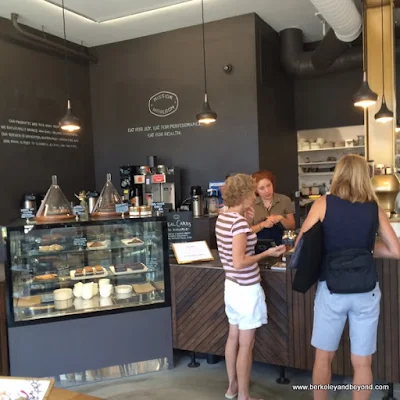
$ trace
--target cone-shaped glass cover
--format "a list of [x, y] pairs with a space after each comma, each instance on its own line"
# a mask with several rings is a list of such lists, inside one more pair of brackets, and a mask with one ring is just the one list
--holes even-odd
[[44, 199], [42, 202], [36, 215], [36, 219], [40, 221], [62, 220], [66, 220], [73, 219], [74, 217], [71, 205], [58, 185], [57, 180], [57, 176], [53, 175], [52, 178], [52, 184], [48, 190]]
[[104, 217], [113, 216], [118, 216], [115, 210], [115, 205], [123, 203], [122, 199], [120, 195], [115, 188], [111, 181], [111, 174], [107, 174], [107, 179], [91, 215], [95, 217], [99, 217], [104, 216]]

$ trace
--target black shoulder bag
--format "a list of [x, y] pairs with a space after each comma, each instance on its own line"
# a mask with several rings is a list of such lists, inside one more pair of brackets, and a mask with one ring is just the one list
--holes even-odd
[[375, 288], [378, 278], [373, 256], [373, 252], [376, 234], [379, 226], [378, 207], [376, 204], [376, 219], [370, 243], [369, 249], [348, 249], [329, 254], [325, 257], [326, 284], [331, 293], [343, 294], [362, 293], [371, 291]]

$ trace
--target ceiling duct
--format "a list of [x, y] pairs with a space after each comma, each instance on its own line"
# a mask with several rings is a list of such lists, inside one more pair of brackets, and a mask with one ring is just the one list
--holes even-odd
[[354, 0], [310, 0], [324, 20], [328, 23], [331, 28], [312, 55], [311, 60], [314, 67], [318, 70], [325, 70], [331, 66], [336, 59], [350, 47], [350, 43], [358, 38], [362, 30], [362, 18], [353, 1]]
[[281, 61], [283, 66], [288, 74], [300, 77], [315, 76], [321, 75], [327, 73], [343, 72], [351, 69], [362, 68], [362, 47], [352, 47], [345, 51], [342, 55], [335, 59], [329, 68], [322, 70], [315, 68], [312, 61], [312, 57], [315, 51], [303, 51], [303, 35], [301, 30], [296, 28], [289, 28], [280, 32], [281, 46]]
[[97, 57], [86, 53], [75, 50], [69, 47], [65, 47], [65, 46], [54, 42], [47, 39], [28, 32], [22, 28], [18, 21], [18, 14], [12, 12], [11, 16], [11, 20], [15, 29], [21, 34], [25, 37], [31, 40], [51, 48], [59, 52], [63, 52], [65, 51], [71, 55], [78, 58], [91, 62], [96, 63], [98, 62]]

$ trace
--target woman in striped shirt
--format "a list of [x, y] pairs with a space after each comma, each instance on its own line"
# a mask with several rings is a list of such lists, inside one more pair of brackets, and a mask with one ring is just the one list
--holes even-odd
[[216, 225], [216, 233], [219, 255], [226, 275], [225, 286], [225, 308], [230, 326], [225, 352], [226, 364], [229, 381], [229, 387], [225, 395], [226, 399], [255, 400], [249, 396], [249, 382], [252, 363], [252, 354], [256, 329], [267, 322], [267, 312], [264, 292], [260, 284], [261, 280], [258, 263], [262, 259], [268, 257], [279, 257], [285, 250], [285, 246], [271, 248], [255, 256], [255, 247], [257, 240], [256, 234], [252, 232], [245, 217], [246, 213], [254, 206], [255, 196], [255, 184], [251, 176], [243, 174], [236, 174], [227, 179], [222, 189], [222, 194], [227, 211], [219, 215]]

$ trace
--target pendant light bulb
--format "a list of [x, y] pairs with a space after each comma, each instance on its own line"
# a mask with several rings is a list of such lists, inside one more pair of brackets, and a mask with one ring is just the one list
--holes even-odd
[[205, 94], [205, 99], [202, 108], [201, 112], [196, 115], [196, 118], [200, 124], [207, 125], [216, 122], [217, 118], [217, 113], [213, 111], [212, 110], [208, 101], [207, 94]]
[[385, 101], [385, 97], [383, 95], [382, 100], [382, 104], [380, 110], [375, 114], [375, 118], [376, 122], [382, 123], [386, 123], [389, 122], [393, 120], [393, 112], [390, 110], [388, 108]]
[[80, 120], [72, 114], [70, 99], [69, 101], [68, 99], [67, 112], [64, 117], [60, 120], [59, 125], [61, 130], [70, 133], [76, 133], [81, 130], [80, 124]]
[[354, 106], [359, 107], [366, 108], [371, 107], [371, 106], [376, 104], [378, 97], [376, 93], [372, 91], [368, 83], [367, 78], [366, 71], [364, 71], [363, 74], [363, 80], [361, 85], [359, 89], [354, 96]]

